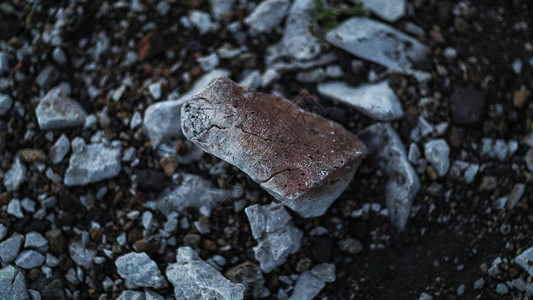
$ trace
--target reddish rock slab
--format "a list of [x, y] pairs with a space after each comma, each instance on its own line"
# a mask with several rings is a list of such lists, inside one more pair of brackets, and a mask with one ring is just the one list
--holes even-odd
[[304, 217], [313, 217], [323, 215], [329, 206], [347, 187], [366, 152], [365, 145], [351, 133], [338, 124], [302, 109], [292, 102], [281, 97], [250, 91], [225, 78], [218, 78], [203, 91], [183, 104], [181, 115], [182, 129], [185, 136], [195, 144], [206, 151], [234, 165], [247, 174], [263, 188], [279, 201]]

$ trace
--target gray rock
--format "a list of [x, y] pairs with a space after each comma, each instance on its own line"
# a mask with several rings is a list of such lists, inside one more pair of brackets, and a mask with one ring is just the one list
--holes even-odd
[[255, 254], [255, 258], [260, 262], [261, 269], [266, 273], [268, 273], [285, 262], [288, 256], [298, 251], [300, 247], [303, 234], [299, 229], [295, 227], [290, 216], [281, 204], [273, 203], [267, 205], [253, 205], [246, 208], [245, 211], [248, 218], [254, 239], [258, 240], [258, 245], [253, 248]]
[[322, 263], [312, 268], [311, 273], [318, 278], [324, 281], [324, 282], [328, 282], [330, 283], [335, 281], [336, 279], [335, 271], [336, 271], [335, 265], [330, 263]]
[[485, 155], [489, 157], [490, 158], [497, 158], [501, 161], [505, 160], [507, 156], [508, 152], [507, 144], [504, 139], [500, 139], [482, 138], [482, 143], [480, 151], [481, 155]]
[[201, 57], [198, 58], [198, 62], [202, 70], [206, 72], [209, 72], [213, 70], [219, 65], [220, 61], [219, 57], [218, 56], [215, 52], [211, 53], [211, 54]]
[[131, 252], [116, 259], [115, 264], [117, 266], [117, 270], [120, 276], [129, 282], [141, 287], [152, 287], [157, 289], [165, 286], [166, 282], [159, 269], [156, 263], [144, 252], [140, 253]]
[[426, 166], [427, 166], [427, 162], [426, 160], [422, 158], [420, 151], [418, 147], [415, 143], [411, 143], [409, 147], [408, 158], [409, 161], [415, 166], [416, 166], [416, 172], [421, 173], [425, 172]]
[[468, 183], [474, 182], [473, 181], [479, 170], [479, 165], [477, 164], [470, 164], [467, 168], [464, 173], [465, 182]]
[[8, 59], [8, 54], [2, 51], [0, 51], [0, 75], [2, 75], [5, 73], [9, 72], [10, 70]]
[[354, 17], [349, 19], [331, 31], [326, 34], [325, 39], [331, 44], [359, 57], [384, 66], [393, 71], [406, 73], [413, 68], [413, 64], [424, 61], [427, 55], [430, 51], [429, 48], [419, 42], [415, 39], [386, 24], [363, 17]]
[[439, 176], [441, 177], [446, 175], [449, 169], [450, 165], [449, 157], [450, 149], [448, 145], [444, 139], [436, 139], [430, 141], [426, 143], [424, 148], [425, 156], [428, 161], [433, 167]]
[[306, 71], [301, 71], [297, 73], [296, 78], [299, 81], [303, 83], [307, 83], [318, 82], [322, 81], [326, 78], [326, 74], [324, 69], [322, 68], [318, 68]]
[[473, 286], [475, 290], [479, 290], [482, 289], [485, 283], [485, 280], [483, 278], [479, 278], [479, 279], [475, 281]]
[[212, 30], [214, 28], [214, 24], [211, 19], [209, 14], [205, 12], [197, 10], [194, 10], [189, 13], [189, 20], [192, 24], [198, 31], [201, 35], [205, 34]]
[[154, 99], [158, 100], [162, 95], [162, 83], [159, 81], [153, 83], [148, 86], [148, 90], [150, 94]]
[[40, 249], [47, 246], [48, 242], [47, 241], [40, 233], [33, 231], [34, 232], [29, 232], [25, 234], [24, 248], [31, 248]]
[[44, 256], [40, 253], [34, 250], [23, 250], [18, 256], [15, 262], [18, 267], [25, 269], [30, 269], [34, 268], [39, 267], [43, 264], [45, 260], [45, 256]]
[[359, 0], [363, 3], [363, 7], [379, 17], [380, 18], [389, 22], [394, 22], [404, 16], [406, 8], [406, 0]]
[[21, 219], [24, 217], [24, 213], [23, 215], [21, 204], [19, 199], [13, 198], [9, 203], [7, 209], [8, 214], [9, 214], [18, 218]]
[[289, 0], [267, 0], [261, 2], [253, 11], [243, 22], [249, 27], [249, 31], [252, 36], [260, 35], [258, 34], [262, 33], [270, 33], [274, 29], [282, 22], [285, 17], [287, 13], [290, 2]]
[[2, 116], [6, 114], [11, 107], [13, 103], [13, 101], [9, 95], [3, 94], [0, 93], [0, 116]]
[[0, 260], [5, 263], [9, 263], [13, 261], [17, 256], [22, 245], [24, 237], [21, 235], [17, 234], [13, 234], [12, 236], [1, 243], [0, 244]]
[[122, 147], [120, 142], [114, 142], [110, 145], [106, 145], [102, 143], [96, 143], [87, 145], [79, 138], [80, 144], [76, 150], [74, 147], [74, 140], [72, 145], [73, 152], [70, 158], [69, 165], [64, 178], [64, 184], [68, 186], [81, 186], [117, 176], [121, 170], [121, 153]]
[[165, 141], [172, 139], [179, 138], [183, 136], [181, 128], [181, 108], [184, 102], [202, 90], [216, 78], [229, 76], [231, 72], [221, 69], [216, 69], [211, 72], [204, 75], [196, 82], [188, 92], [178, 98], [152, 104], [145, 110], [143, 122], [146, 132], [154, 147]]
[[166, 275], [168, 279], [174, 286], [174, 290], [176, 299], [217, 299], [224, 300], [243, 299], [245, 287], [241, 284], [233, 283], [227, 279], [213, 267], [204, 261], [200, 259], [197, 253], [189, 247], [179, 247], [177, 255], [177, 262], [168, 266], [166, 270]]
[[33, 213], [35, 212], [35, 209], [36, 203], [32, 200], [28, 198], [24, 198], [21, 202], [21, 205], [24, 210], [28, 212]]
[[34, 300], [41, 300], [42, 298], [40, 292], [36, 290], [30, 289], [27, 290], [27, 291], [29, 294], [31, 299]]
[[82, 267], [86, 269], [90, 269], [93, 263], [93, 258], [96, 254], [96, 252], [97, 251], [88, 249], [80, 242], [72, 242], [69, 246], [69, 253], [72, 259], [77, 265]]
[[59, 85], [48, 92], [40, 101], [35, 111], [35, 112], [39, 126], [42, 130], [48, 130], [82, 126], [84, 124], [87, 114], [81, 105], [73, 99], [67, 98], [70, 93], [70, 88], [66, 85]]
[[294, 288], [294, 290], [289, 300], [312, 299], [316, 297], [325, 286], [325, 282], [321, 279], [313, 275], [311, 271], [307, 271], [302, 273], [298, 279]]
[[213, 187], [210, 181], [204, 179], [197, 175], [185, 173], [181, 173], [180, 176], [182, 179], [181, 184], [173, 189], [167, 189], [160, 194], [155, 202], [155, 206], [162, 212], [166, 214], [170, 214], [174, 212], [180, 212], [186, 208], [199, 208], [203, 206], [212, 207], [232, 197], [232, 193], [230, 190], [226, 190]]
[[245, 296], [248, 300], [248, 298], [254, 298], [252, 299], [260, 298], [263, 293], [265, 289], [265, 279], [261, 270], [259, 266], [248, 261], [245, 262], [234, 267], [227, 271], [224, 276], [231, 281], [237, 283], [242, 283], [245, 287]]
[[59, 164], [64, 158], [70, 149], [70, 141], [66, 135], [64, 134], [63, 133], [51, 147], [49, 152], [49, 156], [52, 163], [55, 164]]
[[65, 54], [63, 50], [59, 47], [57, 47], [53, 50], [52, 55], [52, 57], [55, 62], [61, 65], [63, 65], [67, 63], [67, 59]]
[[46, 89], [50, 88], [52, 86], [56, 83], [60, 76], [59, 70], [54, 66], [52, 65], [48, 65], [50, 66], [45, 67], [38, 75], [35, 80], [35, 81], [41, 88]]
[[529, 248], [524, 251], [514, 259], [514, 263], [518, 265], [524, 269], [530, 276], [533, 276], [533, 265], [529, 262], [533, 261], [533, 247], [532, 247], [530, 248]]
[[533, 172], [533, 149], [529, 149], [524, 157], [524, 160], [526, 164], [527, 169], [531, 172]]
[[285, 24], [285, 28], [282, 40], [282, 44], [285, 48], [288, 54], [293, 58], [297, 60], [309, 60], [314, 58], [322, 52], [323, 47], [319, 39], [312, 33], [312, 29], [317, 27], [314, 0], [295, 0], [290, 10]]
[[336, 100], [353, 107], [362, 113], [373, 119], [381, 121], [387, 121], [396, 120], [402, 118], [404, 113], [400, 101], [394, 92], [389, 86], [387, 81], [383, 81], [375, 84], [364, 84], [358, 87], [352, 87], [343, 82], [339, 81], [319, 84], [317, 88], [319, 93], [323, 96]]
[[210, 0], [211, 12], [211, 14], [215, 20], [221, 20], [224, 15], [228, 12], [232, 10], [236, 2], [236, 0]]
[[245, 77], [239, 82], [239, 86], [240, 85], [247, 88], [251, 90], [257, 90], [261, 85], [262, 77], [261, 73], [257, 70], [254, 70], [245, 75]]
[[1, 222], [0, 225], [0, 241], [4, 240], [3, 239], [7, 234], [8, 230], [6, 226], [4, 226]]
[[509, 290], [506, 284], [502, 283], [498, 283], [497, 285], [496, 292], [501, 295], [505, 295], [508, 294]]
[[388, 180], [385, 190], [386, 203], [389, 211], [389, 215], [393, 224], [399, 229], [403, 229], [408, 219], [413, 199], [420, 187], [420, 181], [415, 171], [407, 159], [404, 146], [399, 136], [389, 123], [378, 123], [368, 127], [358, 135], [365, 144], [370, 155], [378, 165], [378, 167], [386, 173]]
[[26, 176], [27, 170], [26, 166], [22, 163], [19, 157], [17, 157], [4, 177], [4, 185], [8, 191], [17, 191], [22, 183], [26, 180]]
[[117, 299], [118, 300], [145, 300], [145, 295], [143, 292], [130, 290], [123, 290]]
[[30, 299], [28, 294], [24, 277], [24, 274], [18, 271], [14, 266], [8, 266], [0, 270], [0, 299], [11, 300], [23, 300]]

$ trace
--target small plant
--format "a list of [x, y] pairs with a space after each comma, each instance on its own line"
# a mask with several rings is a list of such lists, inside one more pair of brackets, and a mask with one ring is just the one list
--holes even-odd
[[365, 15], [365, 13], [362, 2], [357, 2], [353, 4], [353, 6], [346, 8], [330, 8], [326, 9], [322, 4], [322, 0], [314, 0], [317, 17], [319, 26], [327, 30], [333, 29], [335, 27], [339, 24], [339, 20], [344, 17], [361, 16]]

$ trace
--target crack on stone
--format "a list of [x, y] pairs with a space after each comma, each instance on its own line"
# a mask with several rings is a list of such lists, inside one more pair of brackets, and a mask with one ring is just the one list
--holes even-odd
[[191, 138], [198, 139], [198, 136], [202, 135], [207, 132], [214, 128], [218, 128], [220, 130], [225, 130], [229, 128], [227, 127], [223, 127], [215, 124], [211, 124], [208, 128], [205, 129], [200, 131]]
[[280, 174], [281, 173], [289, 171], [291, 171], [291, 168], [287, 168], [283, 169], [272, 174], [265, 180], [261, 181], [261, 183], [265, 183], [272, 179], [274, 177]]
[[266, 142], [271, 142], [272, 140], [268, 138], [262, 136], [256, 133], [254, 133], [250, 131], [248, 131], [242, 128], [242, 124], [235, 126], [235, 127], [243, 132], [243, 133], [251, 135], [259, 138], [265, 141]]

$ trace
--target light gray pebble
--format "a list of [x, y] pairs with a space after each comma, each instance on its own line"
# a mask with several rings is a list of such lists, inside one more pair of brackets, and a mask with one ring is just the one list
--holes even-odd
[[27, 170], [26, 166], [21, 162], [20, 158], [17, 157], [11, 166], [11, 167], [5, 175], [4, 180], [4, 185], [8, 191], [17, 191], [22, 183], [26, 180], [26, 176]]
[[483, 278], [479, 278], [479, 279], [475, 281], [473, 286], [474, 288], [474, 289], [478, 290], [482, 289], [485, 283], [485, 280]]
[[45, 257], [40, 253], [34, 250], [23, 250], [18, 256], [16, 260], [16, 265], [24, 269], [30, 269], [34, 268], [39, 267], [44, 263], [45, 259]]
[[496, 290], [498, 294], [503, 295], [504, 295], [508, 294], [509, 290], [506, 284], [502, 283], [499, 283], [497, 286]]
[[9, 214], [16, 217], [20, 219], [24, 217], [24, 213], [23, 215], [21, 204], [19, 199], [13, 198], [9, 203], [7, 209], [8, 214]]
[[6, 114], [9, 110], [11, 107], [13, 103], [13, 101], [9, 95], [5, 94], [0, 94], [0, 116], [2, 116]]
[[65, 134], [61, 134], [61, 135], [57, 140], [51, 147], [49, 152], [49, 156], [52, 163], [55, 164], [59, 164], [64, 158], [67, 154], [70, 149], [70, 141], [66, 135]]
[[425, 156], [428, 161], [433, 167], [439, 176], [441, 177], [445, 176], [449, 169], [450, 165], [449, 157], [450, 149], [448, 145], [444, 139], [438, 139], [427, 142], [424, 147]]

